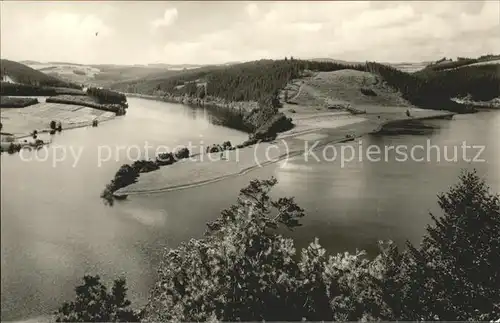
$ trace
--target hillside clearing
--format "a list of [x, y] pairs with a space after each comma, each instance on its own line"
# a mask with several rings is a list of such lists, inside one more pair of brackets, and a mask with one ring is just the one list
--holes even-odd
[[[295, 107], [291, 105], [287, 105], [288, 111], [290, 108], [300, 112], [315, 110], [342, 109], [342, 108], [351, 107], [361, 111], [378, 110], [382, 107], [393, 107], [408, 108], [412, 105], [402, 98], [401, 94], [385, 84], [378, 76], [371, 73], [348, 69], [329, 72], [320, 72], [312, 77], [306, 78], [300, 81], [300, 85], [297, 88], [297, 81], [293, 84], [287, 87], [291, 98], [289, 102], [295, 104]], [[361, 91], [369, 91], [374, 93], [374, 95], [366, 95]], [[380, 112], [385, 112], [382, 108]]]

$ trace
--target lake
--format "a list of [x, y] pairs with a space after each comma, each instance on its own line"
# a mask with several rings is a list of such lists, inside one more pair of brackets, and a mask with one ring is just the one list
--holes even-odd
[[[127, 115], [102, 123], [96, 128], [73, 129], [54, 136], [47, 155], [42, 151], [22, 155], [25, 160], [38, 156], [40, 160], [22, 161], [20, 155], [1, 154], [1, 227], [2, 259], [1, 282], [2, 320], [26, 319], [49, 313], [64, 301], [73, 298], [75, 286], [85, 273], [99, 273], [107, 283], [121, 274], [127, 278], [131, 300], [143, 305], [155, 278], [159, 257], [164, 247], [173, 247], [192, 237], [201, 237], [206, 222], [216, 218], [220, 211], [235, 202], [238, 191], [252, 179], [275, 176], [279, 182], [272, 194], [276, 196], [295, 196], [298, 204], [305, 209], [307, 215], [302, 221], [303, 227], [290, 234], [300, 248], [317, 237], [330, 252], [361, 249], [373, 251], [378, 239], [392, 239], [402, 245], [407, 239], [417, 244], [430, 220], [429, 211], [438, 212], [436, 194], [454, 184], [461, 168], [476, 168], [495, 191], [500, 191], [500, 148], [496, 141], [500, 136], [500, 112], [492, 112], [455, 116], [453, 120], [428, 121], [438, 128], [431, 134], [422, 136], [365, 136], [360, 143], [363, 147], [373, 146], [426, 145], [427, 140], [440, 147], [457, 147], [464, 141], [469, 145], [482, 145], [486, 147], [480, 157], [487, 162], [441, 161], [420, 162], [416, 161], [398, 162], [390, 152], [387, 162], [353, 161], [341, 167], [339, 160], [331, 161], [300, 157], [265, 167], [238, 177], [190, 189], [147, 195], [133, 196], [110, 207], [104, 205], [99, 196], [105, 185], [111, 180], [119, 166], [147, 151], [150, 158], [159, 145], [174, 149], [177, 145], [221, 143], [229, 139], [234, 145], [246, 139], [247, 134], [211, 124], [211, 115], [205, 111], [180, 105], [129, 97], [129, 107]], [[51, 150], [58, 145], [72, 149], [63, 161], [62, 150]], [[466, 156], [473, 157], [478, 151], [471, 148]], [[358, 150], [359, 142], [352, 142], [352, 147]], [[54, 155], [62, 160], [54, 164]]]

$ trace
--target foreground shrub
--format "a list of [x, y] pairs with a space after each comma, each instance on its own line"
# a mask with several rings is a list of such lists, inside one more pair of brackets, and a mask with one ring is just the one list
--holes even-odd
[[140, 322], [140, 314], [129, 308], [131, 303], [127, 298], [126, 294], [127, 290], [125, 280], [121, 279], [115, 280], [112, 289], [108, 292], [107, 287], [101, 283], [99, 276], [92, 276], [86, 275], [83, 279], [85, 284], [75, 287], [76, 296], [76, 300], [71, 302], [66, 302], [60, 307], [56, 313], [56, 322]]
[[196, 321], [214, 318], [231, 321], [278, 320], [387, 320], [416, 320], [427, 319], [458, 320], [491, 320], [499, 316], [498, 309], [500, 302], [498, 293], [500, 260], [499, 230], [500, 220], [498, 196], [488, 194], [488, 189], [475, 173], [464, 173], [460, 178], [460, 184], [438, 198], [444, 213], [442, 217], [433, 217], [435, 224], [430, 226], [421, 247], [410, 246], [401, 253], [393, 243], [380, 243], [380, 255], [371, 261], [361, 252], [331, 256], [316, 241], [297, 255], [292, 240], [280, 235], [274, 230], [281, 226], [290, 229], [299, 226], [299, 220], [304, 214], [291, 198], [272, 200], [268, 193], [277, 180], [254, 181], [240, 193], [237, 204], [224, 211], [217, 221], [208, 224], [209, 229], [204, 240], [192, 240], [165, 254], [164, 261], [159, 270], [159, 279], [145, 312], [148, 320], [169, 320]]
[[405, 320], [422, 319], [433, 319], [463, 321], [470, 320], [491, 320], [500, 318], [500, 207], [499, 196], [490, 193], [488, 188], [475, 172], [465, 172], [460, 177], [460, 182], [446, 193], [439, 195], [439, 204], [444, 213], [441, 217], [431, 215], [434, 223], [428, 228], [421, 245], [417, 249], [409, 245], [408, 261], [409, 265], [408, 281], [405, 282], [405, 291], [402, 302], [414, 304], [418, 307], [403, 314]]
[[488, 321], [497, 320], [500, 316], [500, 237], [500, 197], [490, 193], [488, 188], [475, 172], [464, 172], [460, 177], [460, 182], [446, 193], [439, 195], [439, 204], [443, 212], [441, 216], [432, 215], [433, 224], [429, 226], [421, 244], [416, 247], [409, 244], [406, 250], [400, 251], [392, 242], [380, 243], [380, 253], [373, 259], [368, 259], [363, 252], [328, 255], [317, 239], [306, 248], [297, 253], [292, 239], [284, 237], [277, 231], [281, 228], [292, 230], [300, 226], [299, 220], [304, 216], [304, 211], [290, 198], [272, 199], [269, 194], [277, 179], [255, 180], [241, 191], [236, 204], [223, 211], [217, 220], [210, 223], [203, 239], [193, 239], [165, 252], [157, 280], [148, 303], [142, 312], [146, 321], [194, 321], [221, 320], [225, 321], [298, 320], [321, 321], [413, 320]]
[[274, 231], [282, 226], [291, 230], [299, 226], [299, 219], [304, 216], [303, 210], [290, 198], [271, 199], [268, 192], [276, 183], [275, 178], [264, 181], [252, 181], [250, 185], [241, 191], [237, 204], [224, 211], [219, 219], [208, 225], [205, 240], [191, 240], [177, 249], [166, 252], [164, 262], [159, 270], [160, 278], [152, 294], [152, 300], [145, 309], [146, 319], [153, 321], [204, 321], [215, 317], [221, 320], [236, 321], [277, 320], [331, 320], [360, 319], [365, 316], [369, 303], [358, 298], [363, 294], [362, 289], [369, 286], [369, 280], [364, 281], [371, 268], [363, 253], [337, 255], [329, 258], [317, 240], [301, 252], [299, 261], [292, 240], [278, 234]]
[[[167, 253], [160, 271], [160, 280], [153, 293], [153, 302], [148, 306], [149, 320], [160, 321], [168, 320], [197, 321], [208, 320], [212, 315], [223, 320], [240, 320], [247, 321], [265, 317], [277, 317], [277, 308], [289, 307], [296, 303], [287, 297], [288, 293], [294, 290], [294, 282], [286, 271], [299, 270], [292, 260], [295, 251], [291, 240], [266, 232], [281, 225], [292, 228], [298, 225], [298, 218], [303, 217], [303, 211], [293, 203], [292, 199], [283, 199], [272, 204], [267, 192], [277, 181], [273, 179], [269, 181], [252, 181], [249, 187], [243, 189], [236, 205], [224, 211], [218, 220], [208, 225], [207, 237], [203, 240], [192, 240]], [[281, 290], [274, 290], [273, 282], [282, 281]], [[283, 313], [288, 313], [290, 319], [297, 316], [292, 312], [279, 310]], [[271, 208], [278, 212], [274, 215], [270, 215]]]

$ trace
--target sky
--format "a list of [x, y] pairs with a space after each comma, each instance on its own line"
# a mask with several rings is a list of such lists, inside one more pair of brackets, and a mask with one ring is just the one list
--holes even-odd
[[331, 58], [350, 61], [415, 62], [434, 60], [444, 57], [475, 57], [489, 53], [500, 54], [500, 0], [472, 1], [290, 1], [254, 1], [203, 1], [198, 2], [176, 1], [169, 2], [159, 1], [146, 2], [132, 1], [4, 1], [0, 2], [1, 57], [13, 60], [60, 61], [88, 64], [146, 64], [155, 63], [178, 64], [216, 64], [269, 58], [273, 59], [293, 56], [299, 58]]

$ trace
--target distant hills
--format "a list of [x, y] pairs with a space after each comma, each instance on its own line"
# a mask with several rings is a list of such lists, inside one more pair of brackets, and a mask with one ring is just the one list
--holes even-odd
[[31, 60], [27, 60], [18, 62], [47, 75], [61, 79], [65, 81], [83, 84], [90, 86], [105, 86], [117, 82], [133, 81], [144, 78], [152, 78], [165, 76], [188, 70], [234, 65], [238, 63], [228, 63], [216, 65], [184, 64], [169, 64], [163, 63], [141, 64], [128, 65], [108, 64], [83, 64], [59, 61], [47, 62], [42, 62]]
[[99, 68], [99, 67], [112, 68], [126, 68], [135, 67], [152, 68], [173, 69], [177, 70], [199, 68], [204, 66], [213, 65], [222, 65], [237, 64], [235, 63], [213, 64], [170, 64], [162, 63], [140, 64], [131, 64], [127, 65], [119, 64], [84, 64], [68, 62], [61, 61], [57, 61], [43, 62], [31, 60], [24, 60], [18, 62], [27, 65], [55, 65], [78, 66], [87, 66]]
[[[387, 65], [408, 73], [414, 73], [426, 69], [438, 71], [474, 65], [493, 64], [500, 64], [500, 55], [494, 55], [490, 54], [488, 55], [484, 55], [477, 58], [466, 58], [458, 57], [454, 60], [450, 58], [443, 58], [435, 61], [413, 62], [390, 63], [386, 62], [379, 62], [380, 64]], [[331, 62], [340, 64], [353, 65], [362, 64], [366, 62], [349, 61], [326, 58], [314, 58], [310, 61], [327, 62]]]
[[5, 59], [0, 59], [0, 73], [2, 80], [11, 83], [16, 83], [40, 86], [67, 87], [75, 87], [72, 84], [57, 77], [50, 75], [21, 63]]
[[442, 71], [460, 68], [468, 66], [486, 65], [495, 64], [500, 64], [500, 55], [494, 55], [490, 54], [488, 55], [484, 55], [477, 58], [473, 58], [459, 57], [455, 60], [451, 59], [445, 57], [437, 61], [431, 63], [426, 66], [425, 70], [438, 71]]
[[19, 62], [24, 64], [28, 67], [46, 75], [60, 79], [69, 82], [83, 84], [89, 86], [106, 86], [108, 83], [128, 80], [132, 80], [157, 74], [158, 73], [163, 74], [170, 70], [165, 67], [157, 67], [145, 65], [125, 65], [103, 64], [88, 65], [66, 62], [48, 62], [26, 61]]
[[[1, 60], [6, 62], [6, 67], [15, 64], [24, 66], [10, 67], [14, 72], [8, 73], [12, 80], [19, 79], [27, 81], [25, 76], [29, 75], [30, 81], [53, 80], [49, 82], [66, 82], [82, 84], [89, 86], [106, 86], [125, 84], [134, 84], [142, 88], [144, 84], [148, 88], [153, 84], [159, 85], [158, 81], [167, 79], [173, 76], [192, 72], [201, 77], [216, 70], [230, 66], [243, 66], [249, 62], [230, 62], [222, 64], [205, 65], [201, 64], [175, 64], [157, 63], [128, 65], [106, 64], [92, 64], [88, 65], [61, 61], [47, 62], [40, 62], [32, 60], [26, 60], [19, 63], [7, 60]], [[420, 71], [441, 71], [481, 64], [499, 64], [500, 55], [485, 55], [475, 59], [467, 58], [458, 58], [454, 60], [444, 58], [433, 62], [405, 63], [381, 63], [404, 72], [413, 73]], [[324, 57], [306, 59], [310, 62], [336, 64], [350, 66], [363, 64], [367, 62], [348, 61]], [[253, 62], [260, 62], [273, 61], [264, 59]]]
[[144, 66], [156, 68], [162, 68], [176, 70], [190, 69], [199, 68], [204, 66], [206, 65], [188, 64], [181, 64], [175, 65], [177, 64], [173, 64], [155, 63], [157, 64], [152, 64], [142, 65]]
[[31, 65], [40, 64], [42, 63], [36, 61], [30, 60], [25, 60], [23, 61], [19, 61], [19, 63], [27, 65]]

